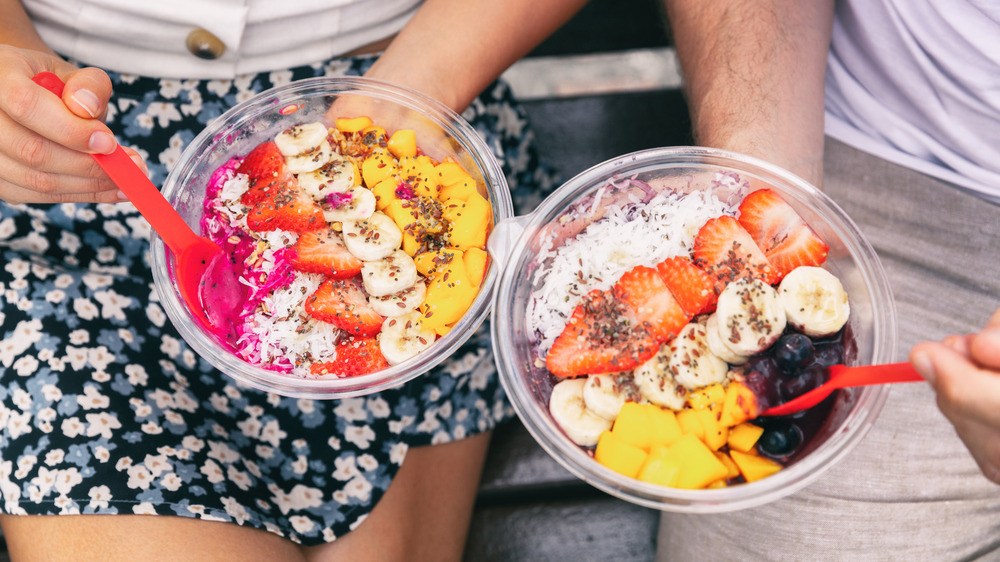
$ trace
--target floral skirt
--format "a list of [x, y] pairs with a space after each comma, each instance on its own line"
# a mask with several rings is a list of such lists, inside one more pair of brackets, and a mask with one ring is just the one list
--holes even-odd
[[[486, 325], [441, 366], [399, 388], [352, 399], [319, 401], [284, 397], [239, 385], [198, 357], [178, 335], [157, 302], [149, 268], [149, 226], [130, 204], [8, 205], [0, 202], [0, 339], [0, 511], [11, 514], [162, 514], [226, 521], [263, 529], [309, 546], [333, 540], [359, 525], [385, 492], [410, 447], [446, 442], [486, 431], [513, 414], [497, 379]], [[228, 80], [182, 81], [111, 74], [116, 96], [111, 100], [108, 122], [123, 144], [137, 149], [147, 160], [154, 183], [160, 184], [185, 147], [206, 124], [232, 106], [270, 87], [313, 76], [362, 74], [375, 59], [360, 57]], [[523, 115], [504, 84], [496, 82], [463, 115], [488, 142], [504, 169], [519, 213], [527, 212], [555, 185], [554, 175], [540, 163]]]

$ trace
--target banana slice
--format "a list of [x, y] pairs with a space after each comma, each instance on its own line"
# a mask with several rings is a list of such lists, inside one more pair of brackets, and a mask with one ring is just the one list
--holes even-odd
[[421, 304], [422, 304], [426, 294], [426, 285], [422, 282], [418, 282], [410, 287], [400, 292], [388, 295], [380, 296], [369, 296], [369, 303], [372, 309], [381, 316], [388, 317], [398, 317], [409, 313], [413, 311]]
[[627, 400], [626, 395], [621, 392], [614, 375], [608, 374], [588, 375], [583, 391], [583, 399], [587, 409], [610, 421], [614, 421]]
[[420, 314], [416, 312], [411, 312], [402, 316], [388, 319], [384, 322], [379, 337], [379, 343], [380, 349], [387, 362], [391, 365], [397, 365], [413, 357], [433, 344], [437, 334], [432, 330], [424, 329], [420, 321]]
[[418, 282], [418, 273], [413, 259], [399, 248], [380, 260], [363, 262], [361, 274], [363, 287], [369, 295], [378, 297], [400, 293]]
[[330, 161], [334, 154], [332, 147], [328, 141], [324, 140], [319, 146], [312, 151], [296, 155], [285, 157], [285, 164], [289, 171], [295, 174], [302, 174], [320, 169]]
[[809, 336], [820, 337], [837, 333], [846, 323], [850, 314], [850, 308], [848, 296], [839, 279], [828, 271], [819, 267], [800, 266], [787, 274], [778, 287], [778, 293], [789, 323], [798, 330]]
[[293, 126], [278, 134], [274, 140], [275, 144], [280, 152], [287, 157], [293, 157], [314, 152], [326, 141], [329, 133], [328, 129], [322, 122], [312, 122]]
[[748, 356], [741, 355], [731, 350], [722, 338], [722, 334], [719, 328], [717, 315], [713, 314], [706, 321], [705, 325], [706, 335], [706, 341], [711, 352], [722, 360], [731, 365], [740, 365], [744, 364], [749, 360]]
[[653, 357], [633, 371], [633, 377], [641, 396], [651, 403], [676, 410], [683, 409], [686, 400], [687, 389], [677, 381], [669, 368], [671, 353], [670, 344], [664, 344]]
[[376, 211], [367, 219], [344, 221], [342, 225], [343, 236], [347, 249], [355, 256], [364, 261], [374, 261], [384, 258], [400, 248], [403, 237], [403, 233], [393, 220], [383, 213]]
[[297, 175], [299, 187], [316, 200], [321, 200], [333, 193], [347, 193], [355, 186], [354, 167], [348, 160], [335, 153], [328, 163], [317, 170]]
[[549, 410], [553, 418], [571, 440], [578, 445], [588, 447], [596, 445], [601, 432], [611, 429], [612, 422], [598, 415], [586, 407], [583, 394], [587, 381], [582, 378], [562, 380], [554, 386], [549, 401]]
[[696, 323], [690, 323], [685, 326], [677, 337], [668, 344], [670, 355], [668, 361], [668, 369], [678, 383], [684, 386], [687, 390], [691, 390], [715, 383], [720, 383], [724, 381], [729, 370], [726, 362], [711, 352], [707, 340], [707, 331], [704, 325]]
[[376, 199], [374, 194], [366, 188], [357, 186], [349, 189], [345, 194], [329, 194], [321, 206], [323, 210], [325, 221], [330, 222], [342, 222], [368, 219], [376, 211]]
[[719, 332], [724, 343], [735, 353], [739, 355], [751, 356], [770, 347], [782, 333], [786, 325], [785, 309], [775, 289], [761, 280], [744, 278], [728, 284], [719, 296], [716, 312]]

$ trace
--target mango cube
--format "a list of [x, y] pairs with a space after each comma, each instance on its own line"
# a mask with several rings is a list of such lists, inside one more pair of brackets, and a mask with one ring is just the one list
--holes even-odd
[[424, 302], [421, 308], [423, 314], [421, 321], [424, 327], [430, 330], [435, 330], [443, 326], [452, 324], [461, 318], [475, 299], [478, 292], [478, 285], [470, 279], [460, 252], [456, 252], [456, 257], [447, 264], [439, 268], [437, 272], [427, 285], [427, 289]]
[[728, 435], [728, 427], [720, 423], [718, 410], [712, 408], [694, 409], [704, 429], [703, 441], [713, 450], [717, 450], [726, 444]]
[[477, 286], [481, 285], [486, 273], [488, 258], [488, 254], [484, 249], [477, 247], [470, 247], [464, 252], [463, 257], [468, 274], [471, 279], [476, 282]]
[[681, 470], [675, 487], [687, 489], [700, 489], [712, 482], [726, 477], [728, 471], [726, 467], [711, 450], [699, 439], [691, 434], [686, 434], [669, 448], [670, 455], [679, 457], [682, 461]]
[[415, 132], [411, 129], [399, 129], [390, 136], [387, 142], [387, 147], [390, 152], [398, 158], [415, 157], [417, 150]]
[[378, 183], [371, 189], [376, 198], [376, 210], [384, 211], [392, 202], [399, 201], [396, 195], [396, 190], [398, 183], [394, 176], [389, 176]]
[[492, 214], [490, 204], [486, 199], [477, 193], [473, 193], [465, 201], [454, 199], [447, 200], [443, 203], [442, 212], [451, 225], [449, 241], [450, 245], [464, 250], [470, 247], [485, 247], [487, 234]]
[[434, 167], [434, 174], [440, 186], [448, 186], [456, 183], [470, 176], [459, 163], [452, 161], [444, 161]]
[[687, 403], [691, 408], [696, 409], [707, 408], [714, 405], [721, 405], [725, 398], [725, 389], [721, 384], [716, 383], [693, 390], [687, 395]]
[[734, 426], [730, 429], [727, 441], [730, 449], [746, 453], [753, 451], [757, 442], [764, 431], [762, 427], [746, 422]]
[[683, 434], [689, 434], [693, 435], [699, 439], [704, 439], [705, 430], [695, 410], [687, 409], [676, 412], [676, 418]]
[[635, 478], [645, 462], [648, 455], [646, 451], [621, 439], [610, 431], [604, 431], [600, 436], [595, 450], [594, 457], [599, 463], [614, 471], [631, 478]]
[[747, 482], [753, 482], [776, 473], [781, 470], [782, 466], [771, 459], [734, 450], [730, 450], [730, 455], [732, 459], [739, 468], [741, 473]]
[[721, 424], [731, 427], [743, 422], [757, 417], [760, 412], [757, 397], [751, 389], [741, 382], [733, 381], [728, 385], [720, 419]]
[[669, 487], [675, 486], [680, 473], [681, 465], [681, 459], [670, 455], [668, 447], [664, 446], [654, 446], [650, 452], [644, 464], [637, 475], [638, 480]]
[[442, 185], [439, 191], [439, 197], [442, 201], [453, 199], [465, 201], [474, 193], [478, 193], [477, 184], [475, 180], [470, 176], [466, 175], [462, 180], [446, 185]]
[[398, 170], [395, 160], [392, 155], [381, 149], [378, 149], [373, 152], [361, 162], [361, 174], [364, 181], [365, 185], [372, 189], [381, 182], [397, 174]]
[[634, 402], [625, 402], [615, 421], [612, 430], [619, 438], [636, 446], [648, 451], [658, 445], [664, 446], [672, 444], [681, 438], [682, 432], [673, 411], [651, 404], [641, 404]]
[[415, 194], [436, 199], [438, 198], [439, 185], [434, 172], [434, 163], [429, 157], [425, 155], [420, 156], [404, 157], [399, 158], [399, 173], [402, 180], [412, 186]]
[[345, 134], [349, 134], [359, 132], [368, 127], [373, 125], [372, 121], [369, 117], [363, 116], [362, 117], [350, 118], [337, 118], [335, 121], [335, 125], [338, 130]]
[[727, 478], [736, 478], [741, 474], [739, 468], [728, 454], [720, 451], [716, 451], [716, 456], [727, 468]]

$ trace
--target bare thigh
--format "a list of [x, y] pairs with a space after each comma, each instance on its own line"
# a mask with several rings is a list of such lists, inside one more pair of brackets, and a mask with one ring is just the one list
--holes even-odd
[[239, 560], [243, 561], [306, 560], [380, 560], [461, 560], [490, 434], [486, 433], [452, 443], [411, 449], [389, 489], [366, 520], [354, 531], [330, 544], [305, 548], [266, 531], [225, 523], [173, 516], [126, 515], [0, 516], [0, 522], [13, 561], [57, 560], [148, 561], [167, 560]]

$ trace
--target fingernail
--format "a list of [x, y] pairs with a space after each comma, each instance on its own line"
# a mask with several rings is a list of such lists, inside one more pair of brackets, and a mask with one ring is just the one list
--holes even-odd
[[148, 176], [149, 171], [147, 166], [142, 157], [137, 154], [130, 154], [130, 157], [135, 164]]
[[96, 118], [99, 113], [99, 99], [92, 91], [85, 89], [79, 89], [70, 96], [75, 101], [92, 117]]
[[120, 190], [118, 190], [116, 195], [118, 200], [124, 202], [129, 200], [125, 193]]
[[933, 363], [928, 355], [923, 352], [915, 352], [911, 358], [911, 362], [916, 370], [930, 383], [934, 382], [936, 375]]
[[89, 149], [93, 152], [101, 154], [107, 154], [113, 152], [117, 144], [113, 136], [105, 132], [94, 132], [89, 139]]

